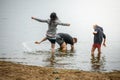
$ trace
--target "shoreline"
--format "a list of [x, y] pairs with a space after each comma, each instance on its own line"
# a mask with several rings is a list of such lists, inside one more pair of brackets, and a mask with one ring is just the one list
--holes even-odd
[[25, 65], [19, 64], [11, 62], [5, 61], [0, 61], [0, 80], [120, 80], [120, 71], [108, 72], [95, 72], [85, 71], [77, 70], [61, 69], [52, 68], [44, 67], [35, 66]]

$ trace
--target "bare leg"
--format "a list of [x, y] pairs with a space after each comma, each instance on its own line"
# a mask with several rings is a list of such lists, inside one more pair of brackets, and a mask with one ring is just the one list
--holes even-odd
[[96, 48], [94, 47], [92, 47], [91, 51], [91, 55], [92, 59], [96, 58], [94, 56], [94, 52]]
[[101, 57], [101, 54], [98, 54], [97, 58], [97, 62], [99, 62]]
[[98, 55], [97, 59], [98, 57], [98, 62], [99, 62], [101, 55], [101, 48], [98, 48]]
[[102, 54], [101, 53], [101, 48], [98, 48], [98, 55]]
[[52, 44], [51, 42], [51, 51], [52, 55], [51, 53], [51, 58], [50, 59], [52, 65], [54, 62], [54, 58], [55, 48], [55, 44]]
[[51, 48], [52, 56], [54, 56], [55, 50], [55, 44], [52, 44], [51, 42]]
[[44, 38], [40, 41], [40, 43], [47, 40], [47, 37]]
[[36, 41], [35, 44], [39, 44], [42, 43], [42, 42], [47, 40], [47, 37], [44, 37], [40, 42]]

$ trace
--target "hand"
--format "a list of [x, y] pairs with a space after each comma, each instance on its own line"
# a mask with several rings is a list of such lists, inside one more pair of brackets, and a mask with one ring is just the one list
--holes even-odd
[[36, 41], [35, 40], [35, 44], [40, 44], [40, 42]]
[[70, 26], [70, 24], [67, 24], [67, 26]]
[[106, 44], [104, 42], [103, 45], [104, 46], [106, 47]]
[[94, 31], [93, 34], [94, 35], [95, 35]]
[[31, 19], [35, 19], [35, 17], [31, 17]]

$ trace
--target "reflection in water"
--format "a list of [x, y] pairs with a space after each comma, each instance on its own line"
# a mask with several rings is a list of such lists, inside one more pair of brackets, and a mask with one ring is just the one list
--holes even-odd
[[[73, 57], [74, 55], [74, 53], [69, 50], [67, 50], [67, 53], [64, 53], [60, 51], [57, 49], [56, 48], [56, 52], [55, 55], [48, 58], [47, 57], [47, 62], [49, 62], [51, 63], [46, 66], [49, 67], [53, 67], [60, 66], [69, 65], [69, 63], [64, 63], [64, 60], [61, 59], [63, 58], [67, 58], [69, 55], [69, 57]], [[59, 63], [59, 61], [62, 61], [63, 63]]]
[[24, 51], [24, 53], [20, 55], [21, 54], [15, 55], [14, 55], [11, 57], [4, 57], [0, 58], [0, 60], [4, 60], [3, 59], [7, 61], [11, 61], [16, 62], [23, 64], [34, 65], [46, 67], [52, 67], [56, 68], [69, 69], [76, 69], [85, 70], [100, 71], [105, 71], [105, 57], [103, 56], [92, 57], [91, 62], [92, 63], [89, 63], [90, 59], [89, 58], [91, 57], [88, 57], [87, 61], [85, 58], [81, 58], [84, 57], [81, 55], [83, 55], [82, 53], [78, 55], [79, 54], [73, 53], [68, 50], [66, 54], [61, 52], [56, 49], [55, 55], [51, 57], [51, 54], [49, 50], [47, 51], [41, 50], [37, 50], [30, 52]]
[[57, 49], [56, 50], [55, 56], [58, 57], [62, 57], [73, 56], [73, 55], [75, 52], [76, 51], [67, 50], [67, 52], [65, 53], [60, 51], [59, 48]]
[[98, 54], [96, 58], [94, 55], [92, 55], [91, 64], [92, 71], [106, 71], [105, 68], [105, 64], [106, 60], [105, 62], [105, 56], [102, 56], [101, 58], [101, 53], [99, 56]]
[[[55, 53], [54, 56], [51, 56], [51, 53], [49, 52], [50, 53], [45, 55], [50, 55], [45, 58], [43, 59], [45, 60], [41, 60], [44, 62], [49, 64], [44, 65], [47, 67], [55, 67], [56, 69], [56, 67], [60, 68], [64, 68], [66, 66], [70, 65], [70, 62], [68, 61], [70, 57], [71, 59], [74, 55], [74, 53], [69, 51], [68, 49], [67, 53], [64, 53], [60, 51], [59, 51], [57, 48]], [[38, 50], [37, 52], [39, 52]], [[40, 52], [41, 52], [41, 51], [40, 50]]]
[[25, 53], [33, 55], [41, 55], [47, 53], [51, 53], [48, 51], [44, 51], [38, 50], [40, 51], [34, 51], [28, 52], [30, 51], [26, 51], [22, 52]]
[[51, 56], [50, 58], [50, 62], [52, 66], [54, 65], [55, 61], [55, 56]]

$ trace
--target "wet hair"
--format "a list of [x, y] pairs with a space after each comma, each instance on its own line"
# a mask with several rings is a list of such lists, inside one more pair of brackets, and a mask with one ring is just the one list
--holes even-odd
[[77, 43], [77, 38], [74, 37], [73, 40], [74, 38], [75, 43]]

